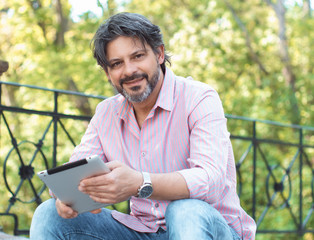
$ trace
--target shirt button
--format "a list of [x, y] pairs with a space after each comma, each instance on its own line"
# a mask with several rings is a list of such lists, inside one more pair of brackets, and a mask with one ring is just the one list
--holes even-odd
[[146, 153], [144, 152], [141, 153], [142, 157], [145, 157]]
[[155, 203], [155, 207], [158, 208], [159, 207], [159, 203]]

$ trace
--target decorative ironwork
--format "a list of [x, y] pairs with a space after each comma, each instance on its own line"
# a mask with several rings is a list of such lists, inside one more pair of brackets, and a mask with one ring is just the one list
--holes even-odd
[[[230, 115], [226, 115], [236, 158], [236, 166], [238, 182], [238, 192], [242, 205], [257, 222], [257, 234], [272, 234], [293, 233], [301, 235], [314, 232], [313, 224], [314, 194], [314, 175], [313, 171], [314, 151], [313, 137], [314, 127], [287, 125], [276, 122], [258, 120]], [[88, 123], [91, 116], [76, 114], [67, 114], [61, 111], [58, 101], [61, 96], [72, 96], [83, 97], [87, 99], [95, 99], [98, 103], [106, 97], [90, 95], [74, 92], [43, 88], [0, 81], [0, 144], [2, 136], [6, 136], [6, 144], [0, 146], [0, 162], [3, 166], [3, 176], [4, 184], [9, 195], [7, 208], [0, 215], [2, 217], [11, 217], [14, 222], [14, 235], [28, 234], [28, 229], [20, 230], [19, 225], [19, 215], [13, 212], [12, 207], [19, 203], [24, 205], [34, 203], [38, 205], [43, 201], [42, 196], [46, 187], [34, 176], [38, 167], [53, 167], [60, 163], [57, 156], [60, 152], [57, 147], [62, 143], [69, 142], [73, 148], [81, 136], [75, 138], [65, 121], [69, 119], [78, 122]], [[39, 110], [23, 107], [9, 106], [2, 103], [3, 86], [38, 91], [53, 94], [52, 105], [52, 110]], [[39, 141], [23, 140], [17, 139], [20, 133], [13, 129], [12, 125], [8, 118], [7, 114], [15, 114], [17, 119], [20, 115], [34, 116], [44, 116], [47, 121], [42, 121], [40, 127], [33, 130], [37, 135], [42, 131]], [[265, 224], [275, 211], [278, 217], [281, 213], [287, 220], [287, 225], [270, 226]], [[283, 129], [292, 140], [281, 140], [280, 137], [264, 136], [263, 125], [270, 132], [276, 134], [275, 128]], [[16, 173], [13, 184], [8, 180], [13, 168]], [[28, 196], [24, 194], [26, 185], [28, 189]], [[52, 131], [51, 138], [47, 137]], [[236, 123], [243, 124], [239, 127]], [[281, 135], [279, 130], [277, 135]], [[273, 156], [274, 151], [277, 155]]]
[[[238, 193], [240, 200], [243, 189], [243, 173], [247, 170], [241, 169], [244, 162], [248, 160], [248, 155], [252, 153], [252, 200], [252, 210], [251, 214], [257, 223], [257, 234], [269, 234], [292, 233], [303, 236], [306, 233], [314, 233], [313, 225], [314, 193], [314, 173], [313, 168], [314, 154], [313, 135], [314, 131], [313, 127], [283, 124], [276, 122], [255, 120], [237, 116], [227, 115], [227, 119], [246, 121], [246, 126], [250, 125], [252, 135], [248, 137], [239, 135], [231, 134], [231, 139], [238, 140], [242, 142], [250, 142], [249, 146], [244, 152], [237, 163], [238, 189]], [[295, 141], [284, 141], [276, 139], [266, 138], [259, 138], [257, 132], [257, 124], [262, 124], [270, 126], [274, 128], [285, 128], [294, 131], [293, 135], [299, 138]], [[282, 212], [283, 210], [287, 211], [284, 216], [290, 218], [290, 225], [286, 228], [264, 228], [263, 223], [268, 222], [264, 219], [273, 211]], [[267, 145], [275, 149], [288, 147], [287, 148], [294, 149], [294, 154], [291, 160], [286, 158], [285, 164], [282, 160], [283, 156], [279, 157], [275, 163], [268, 158], [264, 149]], [[309, 144], [304, 144], [304, 132], [308, 132], [307, 136]], [[258, 192], [257, 188], [263, 186], [264, 191]], [[257, 174], [258, 168], [263, 168], [263, 172]], [[308, 172], [307, 176], [304, 175], [304, 169]], [[308, 178], [305, 184], [304, 178]], [[308, 155], [311, 154], [311, 159]]]

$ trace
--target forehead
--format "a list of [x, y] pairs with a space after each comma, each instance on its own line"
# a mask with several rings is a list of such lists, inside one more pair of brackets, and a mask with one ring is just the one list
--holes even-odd
[[147, 43], [143, 43], [139, 38], [134, 38], [130, 37], [120, 36], [113, 40], [107, 44], [107, 57], [109, 61], [113, 58], [120, 58], [124, 56], [132, 55], [134, 53], [138, 51], [144, 50], [145, 51], [151, 49], [151, 48]]

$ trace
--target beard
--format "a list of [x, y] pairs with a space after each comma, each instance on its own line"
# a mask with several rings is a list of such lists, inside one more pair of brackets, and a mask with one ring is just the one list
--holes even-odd
[[[124, 78], [119, 80], [119, 86], [115, 85], [109, 79], [109, 81], [114, 88], [129, 101], [131, 102], [138, 103], [145, 101], [151, 94], [155, 88], [158, 82], [160, 77], [160, 73], [161, 69], [159, 65], [156, 66], [158, 67], [150, 79], [146, 73], [142, 73], [140, 74], [136, 73], [130, 76]], [[147, 83], [147, 84], [142, 92], [140, 92], [141, 86], [135, 86], [131, 88], [130, 87], [131, 92], [128, 92], [123, 88], [123, 84], [129, 81], [131, 81], [135, 79], [140, 79], [138, 78], [142, 78], [146, 79]]]

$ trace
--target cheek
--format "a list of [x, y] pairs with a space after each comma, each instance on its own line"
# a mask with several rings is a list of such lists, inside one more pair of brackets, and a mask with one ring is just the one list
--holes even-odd
[[110, 84], [114, 84], [119, 83], [119, 79], [120, 79], [118, 74], [110, 73], [108, 74], [107, 75], [108, 80], [112, 83]]

